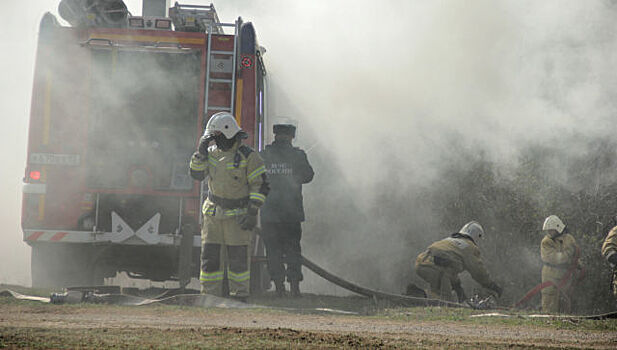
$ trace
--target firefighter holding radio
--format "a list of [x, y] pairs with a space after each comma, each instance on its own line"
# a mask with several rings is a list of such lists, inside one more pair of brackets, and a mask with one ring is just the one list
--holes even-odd
[[208, 194], [202, 208], [204, 218], [201, 236], [202, 241], [200, 279], [202, 293], [222, 296], [224, 275], [227, 270], [230, 296], [244, 301], [248, 296], [250, 282], [249, 249], [251, 234], [257, 223], [257, 217], [259, 209], [265, 201], [268, 191], [268, 186], [264, 164], [258, 153], [241, 142], [248, 135], [239, 127], [233, 115], [227, 112], [220, 112], [213, 115], [208, 122], [204, 134], [200, 140], [198, 149], [193, 155], [190, 162], [190, 175], [196, 180], [201, 181], [208, 177]]

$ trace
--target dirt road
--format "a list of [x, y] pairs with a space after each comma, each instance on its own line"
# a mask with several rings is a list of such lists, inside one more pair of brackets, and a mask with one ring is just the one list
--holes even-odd
[[434, 308], [397, 309], [371, 316], [302, 313], [270, 309], [241, 310], [235, 309], [193, 308], [161, 305], [141, 306], [87, 305], [54, 305], [0, 298], [0, 347], [17, 348], [113, 348], [117, 347], [194, 348], [334, 348], [342, 347], [361, 348], [581, 348], [617, 349], [617, 323], [613, 321], [528, 321], [520, 319], [471, 319], [462, 311]]

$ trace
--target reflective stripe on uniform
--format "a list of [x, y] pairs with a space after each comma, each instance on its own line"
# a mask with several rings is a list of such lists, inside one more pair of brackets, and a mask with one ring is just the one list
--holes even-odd
[[251, 192], [249, 195], [249, 199], [254, 200], [256, 200], [262, 203], [264, 203], [266, 199], [266, 196], [261, 193], [257, 192]]
[[201, 271], [200, 274], [200, 281], [203, 282], [207, 282], [222, 281], [224, 276], [224, 272], [222, 271], [217, 271], [210, 273], [206, 273], [208, 272]]
[[[235, 209], [223, 209], [223, 215], [227, 217], [231, 217], [235, 216], [244, 215], [248, 212], [246, 208], [237, 208]], [[206, 204], [204, 204], [203, 214], [209, 216], [215, 216], [216, 212], [216, 207], [212, 206], [208, 208], [206, 208]]]
[[191, 159], [190, 165], [190, 169], [194, 171], [204, 171], [206, 167], [206, 164], [202, 161]]
[[219, 161], [214, 158], [210, 156], [208, 156], [208, 161], [212, 166], [216, 167], [218, 163], [218, 162]]
[[234, 216], [243, 215], [247, 213], [247, 209], [245, 208], [239, 208], [235, 209], [232, 209], [224, 210], [224, 215], [227, 216]]
[[266, 167], [262, 165], [256, 169], [248, 175], [248, 180], [251, 181], [258, 177], [266, 172], [265, 168]]
[[215, 207], [206, 208], [206, 205], [204, 204], [203, 214], [209, 216], [214, 216], [215, 214]]
[[228, 274], [229, 278], [231, 281], [240, 282], [248, 281], [250, 278], [250, 271], [247, 271], [239, 273], [235, 273], [232, 271], [228, 271]]

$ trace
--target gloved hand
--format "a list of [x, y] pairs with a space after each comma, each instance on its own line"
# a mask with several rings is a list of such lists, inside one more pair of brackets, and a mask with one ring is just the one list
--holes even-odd
[[203, 162], [207, 160], [207, 155], [203, 155], [198, 151], [193, 153], [192, 158], [195, 160]]
[[612, 252], [611, 254], [607, 256], [607, 259], [612, 268], [615, 269], [617, 266], [617, 252]]
[[203, 155], [207, 158], [208, 152], [209, 143], [215, 139], [211, 136], [205, 137], [207, 136], [202, 136], [200, 139], [198, 148], [198, 152]]
[[258, 209], [257, 207], [253, 205], [249, 205], [247, 209], [247, 214], [243, 215], [238, 218], [238, 222], [242, 230], [250, 230], [254, 229], [257, 224], [257, 219]]
[[241, 216], [238, 218], [238, 222], [242, 230], [250, 230], [254, 229], [257, 224], [257, 215], [253, 215], [248, 214]]
[[488, 288], [496, 293], [498, 297], [502, 297], [501, 296], [503, 292], [503, 288], [498, 285], [497, 283], [493, 282], [492, 282], [490, 286]]

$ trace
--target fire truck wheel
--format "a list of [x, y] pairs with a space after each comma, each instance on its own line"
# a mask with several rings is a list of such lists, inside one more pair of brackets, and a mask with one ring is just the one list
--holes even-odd
[[102, 285], [104, 275], [92, 267], [93, 265], [90, 260], [93, 255], [91, 247], [82, 247], [78, 245], [64, 244], [59, 244], [40, 244], [32, 246], [31, 261], [31, 274], [33, 287], [59, 287], [82, 286]]

